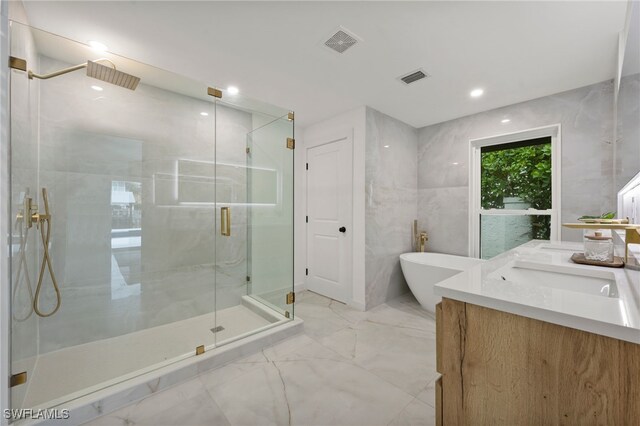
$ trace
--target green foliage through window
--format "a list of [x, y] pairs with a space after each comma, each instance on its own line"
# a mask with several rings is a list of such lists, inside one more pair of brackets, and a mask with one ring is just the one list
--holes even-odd
[[[551, 185], [552, 181], [551, 166], [551, 142], [542, 144], [519, 146], [511, 148], [501, 149], [482, 150], [481, 159], [481, 209], [505, 209], [504, 199], [508, 197], [517, 197], [533, 209], [544, 210], [551, 208]], [[542, 216], [531, 216], [532, 226], [532, 239], [550, 239], [550, 216], [544, 215]]]

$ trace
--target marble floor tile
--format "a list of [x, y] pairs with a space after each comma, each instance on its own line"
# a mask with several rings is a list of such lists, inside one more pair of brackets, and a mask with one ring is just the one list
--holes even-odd
[[344, 357], [329, 348], [327, 348], [305, 334], [289, 339], [281, 344], [266, 349], [262, 351], [263, 356], [270, 362], [279, 361], [293, 361], [309, 359], [328, 360], [345, 361]]
[[242, 360], [234, 362], [228, 364], [210, 371], [203, 373], [198, 377], [207, 390], [224, 385], [249, 372], [260, 367], [267, 362], [266, 358], [260, 353], [258, 353]]
[[436, 376], [435, 365], [435, 335], [428, 331], [406, 327], [385, 325], [366, 320], [341, 330], [321, 340], [323, 345], [334, 350], [355, 363], [391, 383], [397, 386], [413, 396], [417, 396]]
[[422, 308], [410, 292], [384, 304], [378, 306], [368, 312], [368, 318], [373, 322], [377, 322], [383, 324], [398, 326], [405, 328], [412, 328], [430, 331], [435, 333], [435, 317], [430, 313]]
[[[303, 291], [300, 297], [296, 296], [299, 303], [295, 307], [304, 310], [308, 310], [309, 306], [321, 307], [326, 309], [325, 313], [329, 314], [329, 316], [336, 316], [350, 323], [355, 323], [367, 317], [368, 313], [354, 309], [345, 304], [325, 297], [310, 291]], [[296, 310], [296, 314], [300, 314], [300, 312]], [[323, 312], [321, 309], [316, 312]]]
[[291, 424], [291, 416], [289, 403], [287, 399], [286, 387], [278, 367], [272, 363], [265, 362], [226, 383], [209, 389], [209, 393], [226, 415], [232, 425], [284, 425]]
[[309, 358], [289, 361], [275, 361], [266, 363], [231, 382], [210, 390], [212, 397], [222, 409], [231, 423], [239, 425], [266, 424], [332, 425], [341, 424], [386, 425], [412, 400], [411, 396], [367, 371], [344, 359], [328, 359]]
[[437, 378], [437, 376], [417, 395], [417, 399], [418, 399], [435, 408], [435, 385]]
[[352, 324], [341, 316], [338, 315], [329, 308], [329, 303], [322, 305], [315, 303], [308, 303], [302, 302], [296, 305], [295, 310], [295, 315], [301, 317], [305, 322], [305, 332], [310, 336], [320, 338], [331, 334]]
[[351, 323], [356, 323], [367, 318], [369, 313], [362, 311], [356, 310], [343, 303], [331, 300], [327, 308], [332, 311], [332, 313], [338, 316]]
[[413, 396], [417, 396], [425, 387], [430, 382], [436, 378], [437, 374], [435, 370], [435, 347], [433, 350], [433, 355], [429, 354], [425, 358], [424, 353], [416, 352], [411, 352], [411, 345], [409, 344], [400, 348], [396, 347], [382, 352], [370, 353], [360, 358], [355, 360], [356, 364], [362, 367], [402, 389]]
[[144, 399], [135, 404], [126, 407], [90, 422], [91, 426], [132, 425], [210, 425], [226, 425], [230, 424], [220, 408], [212, 399], [205, 388], [199, 380], [191, 380]]
[[434, 395], [435, 372], [435, 322], [412, 297], [403, 296], [367, 312], [360, 312], [311, 292], [297, 294], [296, 315], [305, 321], [305, 332], [252, 355], [203, 374], [190, 381], [153, 395], [137, 403], [91, 422], [95, 425], [143, 424], [228, 425], [435, 425]]
[[415, 399], [403, 409], [403, 411], [388, 425], [393, 426], [435, 426], [435, 409], [417, 399]]
[[332, 299], [325, 297], [311, 291], [305, 290], [296, 294], [296, 299], [297, 303], [296, 306], [302, 306], [299, 304], [303, 303], [306, 305], [313, 304], [321, 306], [327, 306], [331, 303]]

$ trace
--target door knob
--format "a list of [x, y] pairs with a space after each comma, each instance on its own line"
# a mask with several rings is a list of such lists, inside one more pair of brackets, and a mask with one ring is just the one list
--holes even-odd
[[344, 233], [346, 232], [346, 228], [343, 226], [339, 228], [339, 232]]

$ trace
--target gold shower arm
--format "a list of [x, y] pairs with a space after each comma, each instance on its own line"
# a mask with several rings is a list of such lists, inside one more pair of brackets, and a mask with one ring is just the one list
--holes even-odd
[[[28, 71], [28, 75], [29, 79], [37, 78], [38, 79], [49, 79], [55, 77], [75, 71], [88, 67], [88, 62], [66, 68], [47, 74], [37, 74], [30, 70]], [[105, 58], [101, 58], [92, 62], [96, 62], [105, 61], [110, 63], [114, 70], [116, 69], [115, 64], [111, 61]]]
[[37, 74], [30, 70], [28, 71], [28, 75], [29, 79], [37, 78], [38, 79], [47, 79], [51, 78], [71, 72], [87, 67], [87, 63], [82, 64], [70, 67], [48, 74], [42, 74], [44, 75]]

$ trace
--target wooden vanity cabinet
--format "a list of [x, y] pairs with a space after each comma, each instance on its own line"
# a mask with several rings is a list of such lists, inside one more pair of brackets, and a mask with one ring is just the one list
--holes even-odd
[[450, 299], [445, 298], [436, 308], [437, 371], [441, 374], [440, 384], [436, 386], [436, 424], [448, 426], [479, 425], [603, 425], [640, 426], [640, 345]]

